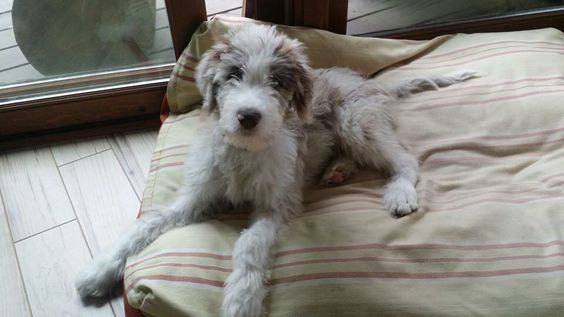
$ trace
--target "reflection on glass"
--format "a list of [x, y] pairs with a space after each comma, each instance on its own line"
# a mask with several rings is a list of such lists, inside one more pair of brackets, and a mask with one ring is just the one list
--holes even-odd
[[38, 90], [34, 85], [49, 87], [49, 93], [61, 81], [63, 88], [88, 85], [92, 78], [96, 85], [110, 84], [116, 81], [134, 81], [168, 77], [168, 73], [164, 69], [174, 62], [174, 55], [168, 22], [163, 0], [0, 0], [0, 103], [21, 96], [28, 88]]
[[533, 10], [541, 10], [553, 8], [564, 5], [564, 0], [467, 0], [463, 1], [449, 0], [380, 0], [376, 1], [358, 0], [349, 0], [348, 13], [347, 33], [357, 35], [409, 27], [418, 27], [433, 24], [485, 17], [499, 16]]

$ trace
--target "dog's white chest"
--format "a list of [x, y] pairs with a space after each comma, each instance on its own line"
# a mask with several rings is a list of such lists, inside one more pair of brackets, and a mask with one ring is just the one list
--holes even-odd
[[256, 205], [270, 205], [272, 200], [276, 198], [283, 188], [296, 181], [296, 150], [295, 145], [274, 150], [255, 152], [243, 151], [230, 147], [218, 153], [218, 167], [224, 179], [225, 185], [225, 194], [227, 199], [235, 203], [241, 203], [246, 201], [250, 201]]

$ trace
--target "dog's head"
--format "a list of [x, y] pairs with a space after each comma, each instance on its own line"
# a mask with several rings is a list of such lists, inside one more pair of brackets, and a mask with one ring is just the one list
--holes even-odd
[[215, 44], [203, 57], [196, 71], [197, 85], [203, 97], [203, 111], [218, 115], [220, 128], [229, 144], [252, 151], [265, 149], [283, 126], [284, 120], [295, 112], [301, 120], [309, 120], [309, 109], [311, 100], [312, 80], [312, 72], [308, 64], [301, 43], [276, 31], [275, 27], [254, 24], [245, 26], [239, 31], [230, 33], [227, 37]]

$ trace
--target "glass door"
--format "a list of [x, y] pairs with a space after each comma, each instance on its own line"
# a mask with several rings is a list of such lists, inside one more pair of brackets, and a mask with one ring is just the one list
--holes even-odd
[[77, 0], [73, 1], [51, 0], [0, 0], [0, 107], [32, 98], [44, 98], [52, 95], [71, 94], [85, 89], [90, 90], [100, 89], [110, 85], [127, 85], [147, 81], [166, 81], [175, 59], [164, 0]]
[[4, 149], [128, 130], [158, 126], [160, 108], [176, 57], [187, 43], [192, 32], [208, 17], [218, 14], [241, 15], [242, 0], [19, 0], [0, 0], [0, 152]]

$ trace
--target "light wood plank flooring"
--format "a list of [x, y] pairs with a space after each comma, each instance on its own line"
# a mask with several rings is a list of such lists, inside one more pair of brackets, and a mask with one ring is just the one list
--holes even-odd
[[83, 306], [73, 287], [75, 275], [99, 250], [113, 241], [136, 216], [158, 131], [152, 130], [119, 134], [61, 144], [53, 144], [32, 149], [14, 151], [0, 154], [0, 278], [0, 316], [21, 317], [36, 316], [90, 316], [124, 317], [122, 298], [118, 298], [101, 307]]

